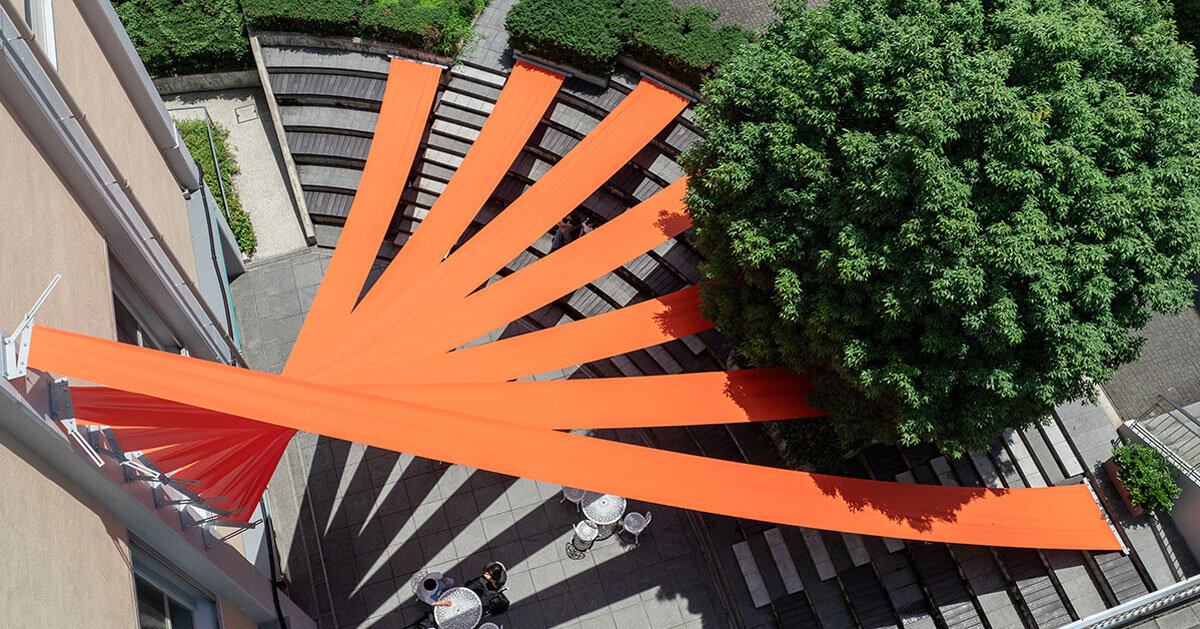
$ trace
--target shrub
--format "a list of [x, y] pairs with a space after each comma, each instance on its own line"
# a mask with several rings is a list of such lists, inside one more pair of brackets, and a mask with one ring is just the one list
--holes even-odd
[[1162, 455], [1153, 448], [1139, 444], [1131, 444], [1115, 447], [1112, 452], [1118, 471], [1118, 477], [1128, 490], [1132, 504], [1148, 510], [1170, 513], [1174, 502], [1181, 494], [1181, 490], [1172, 477], [1172, 468]]
[[452, 56], [471, 34], [471, 22], [474, 15], [483, 8], [483, 3], [472, 0], [452, 0], [432, 5], [417, 4], [413, 5], [396, 1], [371, 3], [363, 9], [360, 21], [365, 33], [372, 38]]
[[361, 0], [241, 0], [250, 27], [260, 30], [299, 31], [319, 35], [360, 35], [357, 21], [362, 4]]
[[[249, 217], [242, 207], [232, 179], [240, 170], [228, 146], [229, 131], [217, 122], [212, 124], [213, 144], [209, 143], [208, 131], [204, 121], [188, 119], [175, 121], [187, 148], [202, 170], [206, 183], [220, 206], [221, 194], [221, 186], [223, 182], [228, 208], [228, 213], [223, 212], [238, 244], [239, 249], [247, 255], [252, 255], [257, 248], [257, 240]], [[214, 164], [213, 145], [216, 147], [216, 162], [220, 167], [220, 181]]]
[[858, 434], [903, 443], [933, 442], [951, 454], [984, 447], [1008, 427], [1029, 427], [1063, 401], [1088, 397], [1124, 363], [1137, 359], [1143, 342], [1133, 334], [1156, 312], [1173, 313], [1190, 303], [1196, 288], [1188, 277], [1200, 264], [1200, 98], [1191, 91], [1197, 63], [1188, 47], [1177, 41], [1168, 3], [1158, 0], [837, 0], [810, 10], [804, 0], [782, 0], [774, 6], [782, 19], [725, 63], [703, 90], [709, 102], [697, 108], [696, 121], [705, 138], [683, 157], [690, 179], [687, 201], [703, 263], [702, 308], [748, 363], [826, 374], [810, 401], [832, 413], [841, 436]]
[[595, 74], [606, 75], [612, 71], [615, 57], [623, 52], [685, 83], [698, 86], [717, 66], [751, 38], [750, 33], [734, 25], [715, 29], [712, 24], [719, 15], [699, 7], [690, 7], [682, 11], [667, 0], [523, 0], [508, 13], [507, 25], [515, 48]]
[[509, 11], [506, 20], [512, 46], [523, 51], [576, 67], [588, 73], [607, 75], [612, 71], [614, 60], [619, 51], [621, 42], [613, 31], [619, 17], [617, 5], [613, 0], [522, 0]]
[[681, 11], [668, 0], [624, 0], [622, 7], [622, 19], [619, 31], [626, 43], [623, 52], [673, 77], [692, 85], [698, 85], [715, 71], [716, 67], [742, 45], [751, 41], [750, 33], [740, 27], [729, 25], [718, 29], [713, 26], [719, 14], [697, 6], [691, 6]]
[[243, 16], [237, 0], [119, 0], [114, 7], [139, 55], [150, 74], [156, 77], [248, 68], [250, 64], [250, 51], [245, 37]]
[[360, 0], [242, 0], [249, 23], [254, 28], [264, 30], [298, 31], [322, 35], [361, 36], [450, 56], [454, 55], [471, 34], [471, 23], [474, 17], [486, 4], [486, 0], [368, 0], [365, 4]]

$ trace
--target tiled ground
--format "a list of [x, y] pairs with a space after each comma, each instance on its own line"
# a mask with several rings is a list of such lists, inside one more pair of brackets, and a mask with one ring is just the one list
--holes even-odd
[[[407, 588], [412, 574], [421, 569], [439, 569], [460, 582], [472, 577], [490, 560], [500, 560], [511, 569], [507, 593], [514, 605], [498, 621], [513, 629], [549, 627], [654, 628], [734, 626], [691, 513], [653, 506], [653, 522], [636, 550], [617, 537], [601, 542], [581, 561], [568, 560], [564, 551], [572, 526], [580, 517], [569, 503], [560, 503], [558, 487], [301, 433], [293, 441], [270, 486], [271, 506], [292, 598], [316, 616], [323, 627], [403, 627], [424, 611]], [[279, 373], [313, 297], [329, 255], [323, 250], [312, 249], [256, 264], [231, 287], [243, 337], [243, 350], [253, 368]], [[624, 430], [608, 437], [637, 442], [640, 434]], [[633, 502], [629, 508], [643, 512], [649, 507]]]
[[1137, 419], [1156, 403], [1158, 394], [1165, 394], [1182, 406], [1200, 401], [1200, 312], [1194, 307], [1189, 307], [1178, 315], [1156, 315], [1144, 329], [1135, 334], [1148, 339], [1138, 362], [1121, 367], [1112, 381], [1105, 385], [1105, 390], [1122, 419]]

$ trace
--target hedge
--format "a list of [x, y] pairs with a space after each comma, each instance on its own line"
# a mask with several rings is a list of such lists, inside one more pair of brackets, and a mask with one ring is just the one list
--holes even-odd
[[[215, 198], [220, 202], [222, 183], [229, 209], [225, 216], [241, 251], [251, 256], [257, 248], [257, 239], [249, 217], [242, 207], [232, 180], [233, 176], [241, 171], [228, 145], [229, 130], [218, 123], [213, 123], [213, 144], [210, 144], [206, 123], [202, 120], [187, 119], [175, 121], [181, 136], [190, 153], [202, 169], [205, 181]], [[216, 149], [216, 159], [220, 166], [220, 183], [217, 178], [217, 170], [214, 166], [213, 145]]]
[[244, 20], [238, 0], [117, 0], [114, 7], [138, 53], [151, 75], [165, 76], [250, 68], [251, 56], [244, 32]]
[[623, 43], [613, 30], [620, 17], [616, 2], [609, 0], [522, 0], [507, 13], [506, 24], [510, 34], [510, 43], [514, 48], [569, 65], [589, 73], [603, 75], [611, 73], [614, 61]]
[[486, 4], [486, 0], [370, 0], [365, 5], [359, 0], [241, 0], [251, 27], [260, 30], [297, 31], [319, 35], [343, 35], [364, 37], [447, 55], [454, 55], [471, 34], [471, 21]]
[[667, 0], [523, 0], [508, 13], [507, 24], [513, 46], [518, 49], [595, 74], [605, 75], [611, 73], [617, 54], [627, 54], [689, 85], [697, 86], [739, 47], [751, 40], [751, 33], [737, 26], [713, 27], [718, 14], [695, 5], [682, 10]]

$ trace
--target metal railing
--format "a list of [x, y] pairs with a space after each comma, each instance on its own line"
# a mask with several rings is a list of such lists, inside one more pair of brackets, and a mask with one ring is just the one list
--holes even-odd
[[[1151, 420], [1162, 417], [1166, 417], [1200, 440], [1200, 420], [1169, 397], [1161, 393], [1157, 395], [1161, 401], [1157, 402], [1138, 419], [1126, 423], [1132, 432], [1156, 449], [1193, 483], [1200, 486], [1200, 473], [1195, 466], [1157, 435], [1148, 425]], [[1154, 410], [1163, 410], [1161, 402], [1165, 402], [1169, 407], [1166, 412], [1155, 415]]]
[[1067, 625], [1062, 629], [1111, 629], [1146, 620], [1168, 609], [1200, 598], [1200, 575], [1198, 575], [1153, 592]]
[[[220, 167], [220, 160], [215, 144], [212, 121], [206, 106], [202, 105], [194, 105], [168, 108], [167, 112], [198, 109], [203, 111], [214, 167], [219, 188], [224, 215], [227, 221], [231, 221], [232, 217], [224, 184], [224, 177]], [[242, 348], [239, 328], [232, 304], [230, 286], [222, 252], [218, 251], [219, 246], [211, 242], [213, 258], [216, 263], [218, 273], [224, 286], [223, 299], [232, 336], [239, 350]], [[214, 237], [211, 232], [214, 228], [215, 219], [209, 215], [210, 242]], [[197, 167], [200, 173], [202, 185], [204, 173], [203, 167], [197, 162]], [[207, 201], [204, 200], [206, 213], [208, 209]]]

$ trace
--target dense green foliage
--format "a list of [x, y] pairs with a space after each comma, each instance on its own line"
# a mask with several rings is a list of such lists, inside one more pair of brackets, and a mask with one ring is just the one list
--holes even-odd
[[576, 67], [588, 73], [607, 75], [613, 69], [613, 62], [620, 49], [622, 41], [612, 32], [619, 14], [614, 0], [522, 0], [507, 13], [506, 25], [510, 35], [510, 44], [516, 49]]
[[1131, 503], [1146, 510], [1170, 513], [1175, 501], [1183, 492], [1172, 477], [1172, 468], [1160, 453], [1148, 446], [1137, 444], [1130, 444], [1114, 447], [1112, 452], [1118, 471], [1118, 477], [1129, 493]]
[[320, 35], [359, 36], [449, 55], [454, 55], [471, 34], [471, 23], [475, 16], [486, 4], [486, 0], [368, 0], [365, 4], [360, 0], [242, 0], [249, 23], [254, 29], [267, 30], [298, 31]]
[[[787, 420], [766, 422], [762, 424], [763, 430], [770, 441], [774, 443], [787, 467], [793, 469], [833, 475], [845, 475], [846, 460], [842, 448], [829, 447], [831, 443], [838, 443], [840, 439], [835, 426], [829, 418], [809, 418], [802, 421]], [[867, 444], [864, 442], [856, 442], [848, 446], [854, 449]]]
[[1174, 14], [1180, 37], [1184, 41], [1189, 43], [1195, 48], [1200, 42], [1200, 0], [1174, 0]]
[[639, 59], [671, 76], [696, 86], [735, 50], [750, 39], [750, 33], [736, 26], [714, 28], [713, 23], [719, 15], [698, 6], [681, 10], [668, 0], [523, 0], [508, 13], [507, 24], [514, 48], [604, 76], [612, 71], [615, 57], [622, 53]]
[[244, 69], [251, 64], [250, 50], [244, 32], [243, 16], [238, 0], [116, 0], [114, 7], [138, 53], [151, 75], [156, 77], [228, 70]]
[[[221, 184], [224, 184], [225, 198], [228, 204], [228, 212], [223, 212], [241, 251], [251, 256], [257, 248], [257, 240], [249, 217], [242, 207], [232, 179], [240, 170], [228, 144], [229, 130], [214, 121], [212, 128], [213, 136], [211, 145], [207, 128], [203, 120], [186, 119], [175, 121], [188, 150], [202, 169], [206, 183], [219, 204], [221, 200]], [[214, 166], [213, 145], [216, 149], [215, 163], [220, 165], [220, 180], [218, 180], [217, 170]]]
[[1200, 267], [1200, 101], [1190, 90], [1197, 67], [1188, 46], [1178, 43], [1168, 4], [1159, 0], [835, 0], [807, 11], [803, 0], [782, 0], [775, 6], [781, 17], [758, 42], [743, 47], [706, 86], [697, 118], [706, 138], [683, 159], [691, 176], [688, 203], [705, 263], [704, 310], [752, 365], [782, 364], [815, 374], [819, 393], [809, 400], [831, 411], [842, 439], [874, 438], [905, 443], [931, 441], [954, 453], [986, 444], [1006, 426], [1029, 426], [1064, 400], [1086, 397], [1140, 351], [1142, 341], [1129, 333], [1146, 325], [1152, 309], [1169, 313], [1183, 307], [1196, 289], [1186, 275]]

